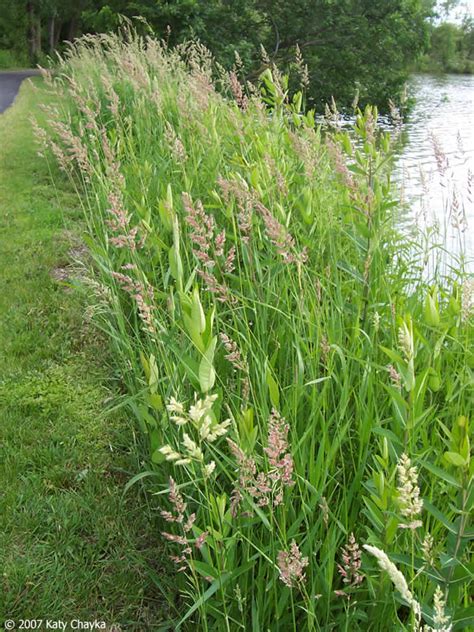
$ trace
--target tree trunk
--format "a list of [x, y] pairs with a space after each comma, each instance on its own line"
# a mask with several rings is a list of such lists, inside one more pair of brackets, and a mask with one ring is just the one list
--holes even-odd
[[49, 20], [48, 30], [49, 32], [49, 53], [52, 55], [54, 51], [56, 39], [55, 28], [56, 17], [53, 15]]
[[78, 23], [78, 18], [76, 17], [72, 17], [69, 23], [67, 40], [71, 42], [75, 39], [77, 33]]
[[28, 39], [29, 55], [30, 61], [35, 62], [36, 37], [35, 28], [35, 22], [34, 5], [32, 0], [28, 0], [26, 7], [28, 22]]
[[41, 40], [42, 35], [41, 20], [39, 16], [35, 19], [35, 49], [34, 53], [36, 64], [39, 60], [42, 52], [42, 38]]
[[28, 34], [29, 54], [30, 62], [33, 64], [37, 64], [39, 60], [42, 51], [41, 34], [41, 21], [39, 16], [37, 16], [35, 11], [36, 3], [32, 0], [27, 0], [26, 7], [28, 22]]
[[56, 49], [60, 41], [63, 24], [63, 22], [57, 20], [56, 25], [54, 37], [54, 49]]

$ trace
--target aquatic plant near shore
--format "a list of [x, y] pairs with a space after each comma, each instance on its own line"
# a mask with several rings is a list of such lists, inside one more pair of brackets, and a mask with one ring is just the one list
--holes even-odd
[[[109, 292], [97, 312], [110, 337], [128, 406], [144, 435], [139, 458], [147, 468], [128, 484], [143, 482], [154, 506], [159, 498], [163, 533], [178, 571], [176, 586], [181, 600], [169, 595], [175, 617], [167, 624], [174, 629], [377, 630], [435, 623], [429, 613], [435, 587], [441, 584], [447, 611], [461, 630], [461, 610], [469, 604], [468, 550], [471, 471], [468, 410], [471, 373], [469, 286], [462, 269], [428, 283], [412, 254], [418, 247], [398, 234], [392, 217], [397, 198], [390, 181], [391, 142], [377, 127], [377, 110], [359, 111], [352, 137], [339, 129], [335, 104], [328, 111], [336, 129], [325, 133], [303, 108], [304, 94], [290, 95], [288, 80], [269, 63], [258, 85], [248, 87], [214, 66], [210, 54], [196, 43], [169, 50], [165, 44], [127, 32], [125, 40], [117, 36], [88, 37], [73, 44], [52, 84], [57, 99], [50, 139], [41, 138], [60, 159], [80, 191], [93, 263], [89, 275]], [[404, 604], [378, 573], [371, 574], [370, 557], [360, 554], [364, 542], [400, 585]], [[160, 500], [168, 493], [169, 508]], [[416, 616], [407, 616], [407, 603]]]

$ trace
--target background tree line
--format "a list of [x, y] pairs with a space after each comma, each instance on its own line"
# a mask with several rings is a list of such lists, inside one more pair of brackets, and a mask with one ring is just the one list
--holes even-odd
[[85, 32], [101, 32], [117, 28], [121, 15], [144, 17], [158, 37], [165, 37], [173, 44], [195, 36], [209, 47], [223, 65], [229, 67], [235, 63], [235, 50], [241, 58], [244, 75], [254, 78], [262, 68], [260, 45], [264, 46], [270, 58], [284, 68], [292, 65], [298, 45], [309, 68], [310, 78], [309, 100], [317, 105], [327, 102], [333, 95], [340, 106], [349, 106], [357, 92], [361, 103], [372, 102], [384, 107], [389, 98], [396, 99], [401, 92], [412, 64], [428, 49], [435, 0], [284, 0], [0, 0], [0, 49], [9, 52], [2, 65], [12, 63], [12, 58], [26, 65], [38, 63], [62, 47], [65, 40], [71, 40]]
[[417, 70], [428, 72], [474, 73], [474, 21], [472, 17], [467, 17], [459, 24], [445, 22], [432, 27], [429, 50], [421, 58], [416, 66]]

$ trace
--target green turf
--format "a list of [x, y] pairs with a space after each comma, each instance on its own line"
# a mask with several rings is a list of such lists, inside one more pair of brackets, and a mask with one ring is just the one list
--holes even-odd
[[37, 155], [28, 118], [38, 112], [39, 93], [26, 81], [14, 106], [0, 117], [0, 564], [3, 585], [0, 589], [0, 629], [4, 618], [96, 619], [119, 625], [122, 630], [155, 630], [163, 612], [158, 589], [153, 583], [149, 569], [159, 570], [163, 555], [158, 546], [153, 521], [145, 502], [136, 493], [124, 498], [123, 485], [138, 468], [134, 458], [132, 424], [121, 414], [105, 414], [107, 400], [111, 397], [106, 349], [85, 316], [88, 309], [80, 295], [57, 280], [70, 263], [70, 249], [80, 243], [81, 228], [76, 198], [68, 184], [52, 187], [47, 162]]

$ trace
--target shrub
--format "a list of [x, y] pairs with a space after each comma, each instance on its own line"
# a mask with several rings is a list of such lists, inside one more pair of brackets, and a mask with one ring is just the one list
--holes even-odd
[[8, 69], [25, 67], [28, 65], [26, 60], [24, 57], [20, 56], [9, 50], [0, 50], [0, 69]]

